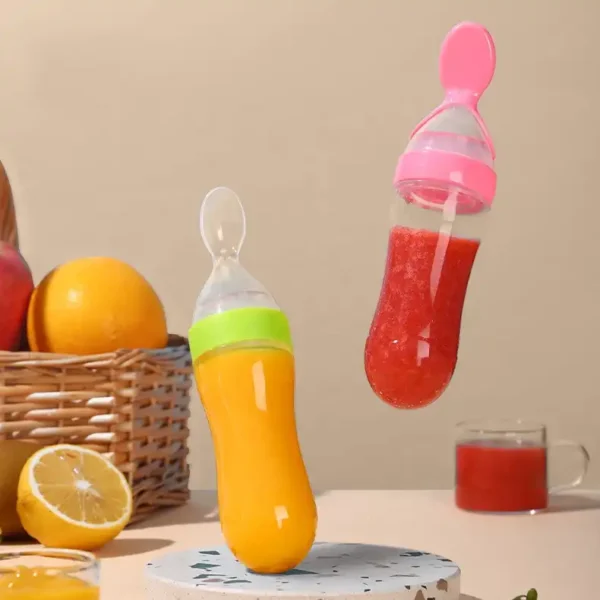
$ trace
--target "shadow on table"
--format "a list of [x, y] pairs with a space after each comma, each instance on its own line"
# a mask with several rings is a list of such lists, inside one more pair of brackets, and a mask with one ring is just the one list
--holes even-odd
[[190, 500], [184, 506], [173, 508], [165, 508], [158, 511], [143, 521], [131, 525], [127, 530], [137, 530], [152, 527], [157, 527], [182, 524], [195, 524], [207, 522], [213, 522], [218, 520], [217, 499], [216, 491], [198, 491], [192, 493]]
[[483, 600], [483, 599], [473, 596], [461, 593], [459, 600]]
[[558, 494], [551, 497], [547, 513], [564, 512], [573, 512], [585, 510], [600, 509], [600, 496], [586, 496], [574, 494]]
[[[195, 491], [186, 505], [175, 508], [166, 508], [157, 512], [145, 520], [128, 527], [128, 530], [133, 530], [172, 525], [205, 523], [210, 522], [217, 522], [219, 518], [217, 502], [217, 495], [216, 491]], [[327, 491], [315, 491], [314, 493], [316, 498], [322, 497], [328, 493]]]
[[134, 539], [120, 538], [112, 541], [103, 548], [97, 552], [98, 558], [108, 558], [128, 556], [147, 553], [165, 548], [173, 544], [172, 540], [165, 539], [151, 538], [146, 539], [142, 538]]

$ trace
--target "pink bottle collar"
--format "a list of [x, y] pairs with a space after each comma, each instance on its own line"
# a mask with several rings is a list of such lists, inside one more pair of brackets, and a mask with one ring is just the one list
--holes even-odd
[[[490, 206], [495, 196], [496, 176], [493, 166], [495, 155], [494, 145], [477, 107], [479, 99], [492, 80], [496, 62], [495, 46], [491, 34], [479, 24], [465, 22], [457, 25], [448, 33], [441, 47], [439, 66], [440, 79], [445, 91], [445, 97], [442, 103], [417, 125], [411, 135], [411, 140], [424, 133], [431, 138], [404, 153], [399, 160], [394, 181], [396, 188], [401, 189], [408, 183], [418, 181], [422, 182], [431, 181], [442, 187], [459, 186], [467, 196], [470, 192], [486, 205]], [[471, 114], [481, 133], [481, 139], [473, 138], [454, 132], [436, 132], [426, 128], [438, 115], [455, 107], [459, 107]], [[482, 141], [490, 156], [490, 161], [482, 160], [479, 151]], [[447, 138], [438, 144], [436, 136]], [[448, 144], [448, 136], [455, 142]], [[441, 201], [441, 195], [436, 202]]]

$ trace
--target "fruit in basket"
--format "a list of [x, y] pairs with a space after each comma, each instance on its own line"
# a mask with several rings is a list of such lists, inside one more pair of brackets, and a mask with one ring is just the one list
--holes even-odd
[[117, 259], [105, 257], [92, 257], [74, 260], [57, 267], [46, 276], [33, 292], [29, 307], [27, 323], [27, 335], [30, 347], [34, 351], [81, 355], [109, 352], [122, 348], [160, 348], [166, 346], [168, 334], [164, 309], [158, 296], [147, 280], [131, 266]]
[[19, 535], [24, 531], [17, 513], [17, 491], [20, 473], [23, 467], [35, 451], [39, 449], [38, 445], [28, 442], [16, 440], [5, 440], [0, 442], [0, 493], [0, 529], [5, 537]]
[[28, 534], [47, 547], [94, 550], [99, 548], [116, 537], [130, 521], [133, 506], [131, 489], [122, 473], [109, 461], [97, 452], [77, 446], [62, 444], [41, 449], [30, 457], [22, 471], [19, 482], [17, 509], [23, 525]]
[[21, 340], [26, 318], [29, 300], [34, 287], [31, 271], [19, 251], [6, 242], [0, 241], [0, 350], [17, 350]]

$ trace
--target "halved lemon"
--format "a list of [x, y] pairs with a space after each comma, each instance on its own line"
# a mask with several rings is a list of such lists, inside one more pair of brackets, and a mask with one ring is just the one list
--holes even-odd
[[87, 550], [97, 549], [116, 537], [129, 522], [132, 511], [132, 497], [131, 490], [123, 474], [109, 461], [97, 452], [72, 445], [61, 444], [41, 449], [29, 458], [20, 475], [18, 490], [17, 510], [23, 526], [27, 533], [47, 547]]

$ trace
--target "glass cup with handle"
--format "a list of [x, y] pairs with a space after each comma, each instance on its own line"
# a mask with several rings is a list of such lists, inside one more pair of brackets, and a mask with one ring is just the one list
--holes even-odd
[[[458, 507], [467, 511], [505, 513], [532, 513], [547, 509], [550, 495], [578, 487], [583, 481], [588, 469], [590, 458], [588, 451], [582, 444], [572, 441], [547, 442], [547, 428], [543, 424], [514, 419], [465, 420], [457, 425], [455, 485], [455, 502]], [[548, 483], [548, 458], [552, 451], [559, 450], [577, 453], [580, 461], [580, 468], [572, 480], [567, 483], [550, 487]]]
[[73, 550], [36, 548], [29, 550], [0, 551], [0, 600], [100, 600], [99, 582], [99, 564], [93, 554]]

